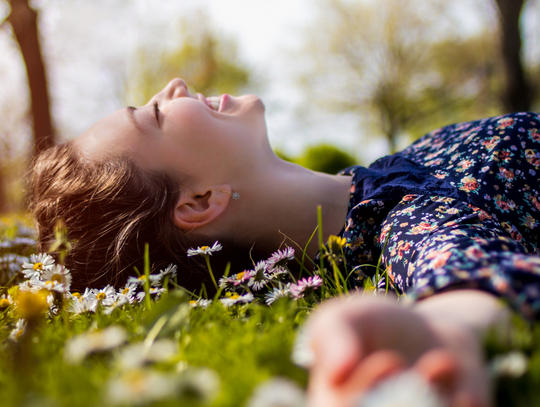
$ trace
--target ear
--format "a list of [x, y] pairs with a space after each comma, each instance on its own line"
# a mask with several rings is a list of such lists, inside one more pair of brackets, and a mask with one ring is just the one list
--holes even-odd
[[210, 223], [224, 212], [230, 201], [231, 193], [231, 189], [230, 185], [220, 185], [207, 188], [198, 191], [186, 190], [183, 192], [176, 205], [174, 212], [174, 224], [184, 230], [192, 230], [206, 225]]

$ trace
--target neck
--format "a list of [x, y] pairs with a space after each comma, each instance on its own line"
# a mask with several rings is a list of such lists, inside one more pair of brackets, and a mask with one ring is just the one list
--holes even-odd
[[[331, 234], [338, 234], [344, 226], [344, 221], [347, 214], [350, 191], [351, 177], [325, 174], [308, 170], [295, 164], [283, 161], [275, 157], [267, 170], [253, 173], [243, 184], [237, 187], [243, 196], [239, 201], [231, 202], [228, 209], [231, 216], [227, 216], [228, 227], [240, 236], [245, 237], [249, 240], [248, 244], [255, 243], [256, 247], [266, 252], [274, 252], [284, 242], [298, 250], [305, 247], [317, 226], [317, 207], [321, 205], [322, 215], [323, 235], [325, 243]], [[312, 260], [318, 251], [318, 239], [316, 234], [307, 248], [306, 253]]]

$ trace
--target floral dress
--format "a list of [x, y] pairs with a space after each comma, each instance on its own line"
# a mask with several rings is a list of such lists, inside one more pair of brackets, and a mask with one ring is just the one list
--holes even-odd
[[379, 159], [367, 168], [355, 166], [340, 173], [353, 176], [348, 216], [341, 234], [347, 241], [344, 252], [349, 270], [355, 267], [359, 279], [366, 274], [372, 276], [375, 264], [380, 260], [382, 270], [386, 271], [393, 288], [413, 298], [422, 298], [435, 293], [456, 288], [475, 288], [489, 292], [503, 298], [528, 317], [538, 317], [540, 313], [540, 257], [539, 240], [540, 222], [540, 115], [535, 113], [518, 113], [448, 126], [429, 133], [399, 153]]

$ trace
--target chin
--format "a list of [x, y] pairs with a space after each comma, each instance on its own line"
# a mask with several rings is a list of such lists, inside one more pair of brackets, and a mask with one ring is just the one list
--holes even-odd
[[242, 101], [245, 105], [261, 110], [263, 113], [265, 110], [265, 106], [263, 102], [258, 96], [249, 94], [248, 95], [244, 95], [238, 98], [238, 99], [242, 99]]

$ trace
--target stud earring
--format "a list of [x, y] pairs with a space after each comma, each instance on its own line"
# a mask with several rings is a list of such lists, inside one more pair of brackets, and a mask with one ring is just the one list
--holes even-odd
[[229, 194], [233, 200], [239, 200], [241, 196], [240, 193], [236, 192], [233, 191], [232, 193], [227, 191], [221, 191], [221, 192]]

